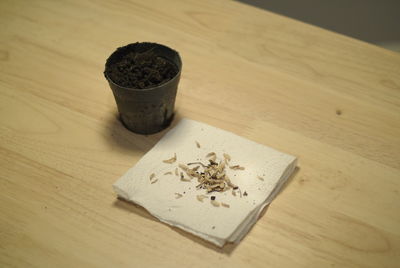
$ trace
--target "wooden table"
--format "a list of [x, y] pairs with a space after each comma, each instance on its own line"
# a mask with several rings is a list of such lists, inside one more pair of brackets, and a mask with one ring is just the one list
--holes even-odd
[[[0, 2], [0, 166], [0, 267], [302, 267], [399, 267], [400, 255], [400, 55], [393, 52], [240, 3], [221, 1], [63, 1], [19, 1], [5, 0]], [[299, 157], [299, 169], [265, 214], [240, 244], [219, 249], [197, 238], [158, 222], [142, 209], [117, 200], [111, 185], [117, 179], [160, 139], [164, 132], [146, 137], [128, 132], [117, 119], [115, 101], [102, 73], [105, 60], [116, 47], [140, 40], [160, 42], [176, 49], [182, 54], [184, 65], [177, 101], [177, 121], [184, 116], [225, 129]]]

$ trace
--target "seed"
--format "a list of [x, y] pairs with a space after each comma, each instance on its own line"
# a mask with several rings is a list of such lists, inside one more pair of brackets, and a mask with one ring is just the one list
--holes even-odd
[[264, 178], [260, 176], [257, 176], [258, 179], [262, 181], [264, 181]]
[[159, 179], [156, 179], [150, 183], [153, 184], [157, 182], [158, 180]]
[[221, 204], [217, 201], [213, 200], [211, 200], [211, 204], [216, 207], [219, 207], [220, 205]]
[[178, 199], [182, 197], [183, 195], [179, 193], [175, 193], [176, 197], [175, 195], [175, 199]]
[[166, 160], [163, 160], [164, 163], [168, 163], [169, 164], [174, 163], [177, 159], [176, 153], [174, 153], [174, 157], [171, 158]]
[[230, 155], [225, 153], [223, 155], [225, 159], [225, 160], [229, 162], [231, 159]]
[[155, 178], [156, 174], [155, 176], [155, 173], [153, 173], [151, 174], [149, 180], [150, 178], [150, 181]]
[[172, 175], [173, 173], [169, 171], [169, 172], [164, 173], [164, 175]]
[[201, 202], [203, 202], [203, 199], [208, 198], [207, 196], [203, 195], [197, 195], [197, 199]]
[[224, 207], [229, 208], [230, 206], [231, 205], [221, 202], [221, 205]]
[[197, 148], [201, 148], [200, 143], [197, 141], [195, 141]]

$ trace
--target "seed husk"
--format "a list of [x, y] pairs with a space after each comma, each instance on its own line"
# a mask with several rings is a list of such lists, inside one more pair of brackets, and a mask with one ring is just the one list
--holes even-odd
[[197, 141], [195, 141], [197, 148], [201, 148], [201, 146], [199, 142]]
[[218, 170], [220, 172], [222, 172], [225, 168], [225, 162], [220, 161], [222, 162], [219, 163]]
[[237, 165], [233, 165], [235, 166], [229, 166], [230, 169], [237, 170], [244, 170], [245, 168], [241, 166]]
[[215, 162], [217, 157], [218, 156], [214, 155], [209, 159], [214, 162]]
[[187, 165], [193, 165], [198, 164], [202, 166], [204, 168], [208, 167], [207, 166], [200, 162], [194, 162], [190, 163], [187, 163]]
[[189, 179], [184, 177], [183, 172], [181, 172], [180, 175], [180, 180], [186, 182], [192, 181]]
[[213, 156], [217, 154], [215, 152], [211, 152], [207, 154], [206, 157], [208, 158]]
[[219, 202], [215, 200], [211, 200], [211, 204], [216, 207], [219, 207], [220, 206], [220, 202]]
[[229, 154], [225, 153], [223, 155], [225, 160], [228, 162], [231, 160], [231, 156]]
[[221, 205], [224, 207], [229, 208], [230, 206], [231, 205], [221, 202]]
[[186, 171], [190, 168], [188, 167], [187, 166], [183, 164], [179, 164], [178, 166], [180, 166], [178, 167], [185, 171]]
[[203, 202], [204, 199], [209, 197], [205, 196], [206, 195], [197, 195], [197, 197], [198, 201]]
[[165, 160], [162, 161], [165, 163], [171, 164], [174, 163], [177, 159], [176, 153], [174, 153], [174, 155], [172, 158]]
[[193, 171], [197, 171], [200, 167], [201, 166], [198, 166], [191, 169]]

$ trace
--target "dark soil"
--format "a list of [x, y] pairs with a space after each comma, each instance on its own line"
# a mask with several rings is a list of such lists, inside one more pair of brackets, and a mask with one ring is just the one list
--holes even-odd
[[162, 57], [158, 56], [151, 50], [143, 53], [131, 52], [121, 58], [121, 60], [109, 66], [106, 70], [106, 75], [115, 83], [121, 86], [130, 88], [145, 89], [160, 85], [172, 79], [178, 73], [178, 69], [176, 65]]

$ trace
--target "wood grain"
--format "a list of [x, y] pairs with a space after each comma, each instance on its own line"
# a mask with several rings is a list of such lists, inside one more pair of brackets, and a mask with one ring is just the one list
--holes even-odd
[[[4, 1], [0, 3], [0, 211], [0, 266], [7, 267], [275, 267], [396, 267], [400, 262], [400, 56], [396, 53], [287, 18], [235, 2], [219, 1], [80, 1], [74, 0], [52, 1]], [[240, 244], [219, 249], [195, 237], [157, 222], [142, 209], [118, 200], [110, 185], [160, 139], [165, 132], [145, 137], [131, 133], [118, 122], [113, 96], [102, 74], [105, 59], [116, 47], [136, 41], [154, 41], [168, 45], [178, 50], [183, 58], [183, 72], [178, 94], [176, 119], [187, 117], [217, 126], [299, 157], [300, 167], [283, 191]]]

